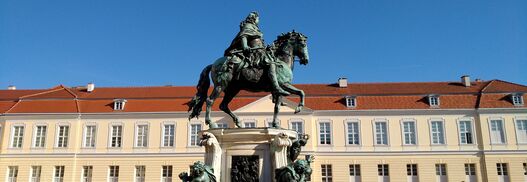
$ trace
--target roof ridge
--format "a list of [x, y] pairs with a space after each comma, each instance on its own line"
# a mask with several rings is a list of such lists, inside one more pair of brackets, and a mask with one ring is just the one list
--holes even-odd
[[64, 89], [73, 96], [74, 96], [75, 99], [79, 97], [68, 88], [66, 87], [62, 88]]
[[31, 94], [19, 97], [19, 99], [24, 98], [26, 98], [39, 95], [55, 92], [61, 90], [59, 89], [63, 89], [65, 88], [61, 85], [54, 87], [46, 91], [41, 92], [33, 94]]
[[19, 104], [20, 101], [21, 103], [21, 100], [17, 100], [19, 101], [15, 101], [17, 102], [7, 110], [3, 113], [9, 113], [15, 106]]
[[527, 87], [526, 85], [524, 85], [520, 84], [507, 81], [498, 79], [496, 79], [494, 80], [502, 82], [515, 85], [525, 87]]

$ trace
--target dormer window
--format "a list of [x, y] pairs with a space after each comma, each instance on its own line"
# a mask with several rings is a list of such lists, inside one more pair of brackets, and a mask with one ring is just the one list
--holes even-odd
[[523, 94], [521, 93], [513, 93], [515, 94], [511, 94], [511, 98], [513, 105], [518, 106], [522, 106], [524, 105]]
[[428, 98], [428, 102], [431, 108], [432, 107], [439, 107], [440, 104], [439, 95], [429, 95]]
[[124, 110], [125, 104], [128, 101], [124, 99], [115, 99], [114, 102], [114, 110]]
[[351, 108], [357, 107], [356, 106], [357, 102], [356, 101], [356, 97], [354, 96], [347, 96], [345, 97], [346, 107]]

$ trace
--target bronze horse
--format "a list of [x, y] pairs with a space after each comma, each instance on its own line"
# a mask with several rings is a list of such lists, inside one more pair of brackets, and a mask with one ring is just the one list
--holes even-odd
[[[267, 77], [267, 69], [259, 68], [262, 72], [257, 80], [246, 78], [241, 72], [245, 69], [250, 69], [243, 66], [244, 62], [233, 69], [229, 69], [228, 61], [228, 57], [221, 57], [212, 64], [205, 67], [201, 73], [197, 88], [197, 93], [188, 104], [190, 113], [189, 119], [199, 116], [205, 101], [206, 103], [206, 112], [205, 121], [209, 128], [215, 128], [218, 126], [210, 120], [210, 115], [212, 106], [216, 98], [220, 96], [221, 92], [225, 93], [222, 101], [219, 108], [230, 116], [237, 127], [240, 127], [238, 117], [229, 109], [228, 105], [241, 89], [253, 92], [270, 92], [271, 88], [270, 81]], [[300, 101], [295, 110], [295, 114], [301, 111], [304, 105], [304, 92], [296, 88], [291, 84], [293, 75], [292, 71], [294, 64], [294, 58], [298, 56], [300, 65], [307, 65], [309, 58], [307, 46], [307, 36], [294, 31], [280, 35], [266, 50], [268, 56], [275, 60], [277, 69], [277, 77], [280, 86], [285, 90], [300, 97]], [[282, 96], [273, 94], [273, 102], [275, 103], [272, 127], [278, 128], [277, 119], [279, 108], [282, 103]], [[209, 73], [214, 84], [214, 89], [207, 99], [207, 93], [210, 86], [210, 82]]]

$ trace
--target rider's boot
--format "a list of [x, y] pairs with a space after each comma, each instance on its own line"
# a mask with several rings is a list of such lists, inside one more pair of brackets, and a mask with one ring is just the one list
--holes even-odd
[[276, 66], [273, 62], [272, 64], [271, 62], [269, 72], [269, 77], [271, 81], [273, 89], [273, 91], [280, 95], [286, 96], [291, 94], [290, 93], [282, 89], [279, 84], [277, 79]]

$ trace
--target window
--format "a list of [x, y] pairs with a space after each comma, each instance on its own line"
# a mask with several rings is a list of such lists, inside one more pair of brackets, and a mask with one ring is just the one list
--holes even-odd
[[146, 167], [144, 166], [135, 166], [135, 182], [145, 182]]
[[94, 166], [83, 166], [82, 177], [82, 182], [90, 182], [92, 181], [93, 167]]
[[163, 136], [163, 147], [173, 147], [174, 145], [175, 129], [175, 125], [173, 124], [165, 124], [163, 128], [164, 131]]
[[55, 166], [54, 177], [54, 182], [63, 182], [64, 180], [64, 178], [65, 166]]
[[47, 130], [47, 126], [43, 125], [39, 125], [35, 127], [35, 132], [34, 137], [35, 135], [34, 142], [34, 147], [37, 148], [41, 148], [45, 147], [45, 143]]
[[446, 164], [435, 164], [436, 174], [436, 175], [440, 175], [442, 176], [446, 175]]
[[218, 128], [229, 128], [228, 124], [226, 123], [217, 123]]
[[522, 106], [524, 105], [523, 94], [519, 93], [514, 93], [516, 94], [511, 94], [511, 98], [512, 102], [515, 106]]
[[256, 128], [256, 122], [250, 121], [246, 121], [248, 122], [244, 122], [244, 128]]
[[348, 108], [352, 108], [356, 107], [357, 102], [356, 101], [356, 97], [354, 96], [347, 96], [345, 97], [346, 105]]
[[202, 125], [200, 124], [191, 124], [190, 135], [190, 146], [199, 146], [200, 142], [200, 138], [198, 132], [201, 131]]
[[124, 110], [126, 102], [128, 101], [124, 99], [115, 99], [114, 102], [114, 110]]
[[69, 130], [69, 126], [62, 125], [64, 126], [58, 126], [57, 141], [57, 146], [55, 147], [59, 147], [64, 148], [68, 146], [68, 140]]
[[446, 164], [435, 164], [436, 177], [436, 181], [441, 182], [446, 182], [448, 180], [447, 177]]
[[31, 166], [31, 177], [30, 175], [31, 182], [40, 182], [41, 172], [41, 166]]
[[321, 167], [322, 178], [322, 182], [332, 182], [332, 166], [328, 164], [322, 164]]
[[8, 169], [9, 170], [8, 173], [8, 182], [15, 182], [17, 181], [18, 173], [18, 166], [9, 166]]
[[443, 121], [431, 121], [431, 130], [432, 144], [440, 145], [445, 144], [444, 131]]
[[[266, 119], [267, 128], [268, 127], [272, 127], [272, 125], [273, 119], [271, 118], [270, 118]], [[280, 124], [281, 122], [278, 118], [277, 120], [277, 126], [280, 127]]]
[[329, 122], [320, 122], [319, 125], [319, 134], [320, 138], [319, 140], [320, 144], [325, 145], [330, 145], [331, 143], [331, 127]]
[[87, 148], [91, 148], [95, 147], [96, 137], [96, 126], [94, 125], [87, 125], [86, 127], [85, 125], [84, 138], [84, 147]]
[[24, 130], [24, 126], [13, 126], [12, 142], [11, 148], [21, 148], [23, 143]]
[[492, 144], [504, 144], [505, 142], [505, 137], [503, 129], [503, 124], [502, 120], [492, 119], [494, 120], [490, 120], [490, 128], [491, 140]]
[[497, 175], [500, 176], [508, 176], [508, 174], [507, 163], [498, 163], [496, 164], [497, 168]]
[[403, 132], [404, 144], [407, 145], [415, 145], [416, 143], [416, 132], [415, 121], [406, 121], [404, 122], [403, 123]]
[[112, 126], [111, 135], [111, 145], [110, 147], [118, 148], [122, 146], [122, 126], [120, 125], [114, 125]]
[[475, 168], [475, 164], [465, 164], [465, 171], [466, 175], [476, 175]]
[[119, 166], [109, 166], [109, 182], [118, 182], [119, 178]]
[[389, 165], [387, 164], [378, 164], [378, 176], [389, 176]]
[[162, 166], [162, 182], [171, 182], [172, 180], [172, 174], [173, 166], [169, 165], [170, 166]]
[[304, 133], [304, 129], [303, 122], [301, 121], [292, 121], [291, 124], [291, 129], [297, 132], [297, 138], [301, 138], [301, 135], [305, 134]]
[[[361, 173], [360, 164], [350, 164], [349, 167], [349, 174], [352, 179], [352, 181], [358, 182], [358, 180], [360, 180]], [[356, 179], [353, 179], [354, 178]]]
[[519, 144], [527, 144], [527, 119], [523, 119], [521, 120], [516, 120], [516, 129], [517, 139]]
[[148, 145], [148, 125], [144, 124], [146, 125], [137, 125], [136, 130], [136, 136], [137, 134], [136, 143], [136, 147], [147, 147]]
[[387, 145], [388, 143], [387, 123], [388, 122], [375, 122], [375, 140], [377, 145]]
[[439, 107], [440, 104], [439, 95], [429, 95], [428, 98], [429, 103], [430, 107]]
[[360, 145], [360, 132], [359, 123], [355, 121], [356, 122], [347, 122], [347, 136], [348, 144], [351, 145]]
[[473, 140], [472, 127], [471, 121], [459, 121], [459, 125], [460, 141], [461, 144], [473, 144]]
[[407, 169], [407, 176], [418, 176], [417, 169], [417, 164], [408, 164], [406, 165]]

